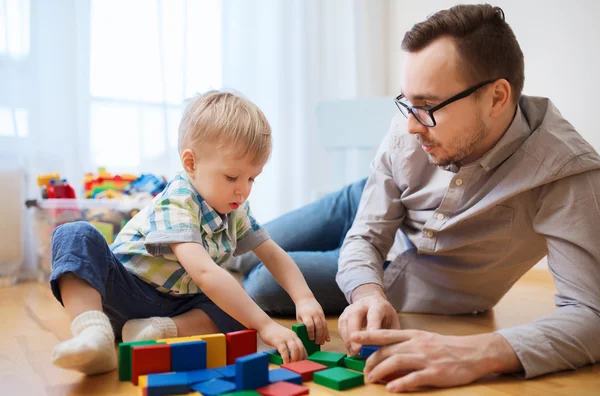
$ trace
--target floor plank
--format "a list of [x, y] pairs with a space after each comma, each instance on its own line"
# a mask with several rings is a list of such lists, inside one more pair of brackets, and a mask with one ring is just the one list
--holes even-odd
[[[140, 395], [139, 390], [131, 384], [118, 382], [117, 371], [100, 376], [88, 377], [55, 367], [50, 362], [52, 349], [57, 343], [70, 337], [69, 318], [46, 286], [35, 283], [27, 283], [7, 288], [0, 288], [0, 357], [0, 394], [47, 395], [55, 396], [70, 395]], [[492, 331], [496, 329], [518, 325], [550, 313], [554, 310], [553, 295], [555, 291], [549, 271], [541, 269], [535, 269], [526, 274], [500, 302], [493, 311], [478, 315], [440, 316], [432, 315], [400, 314], [402, 327], [434, 331], [444, 334], [466, 335]], [[526, 381], [509, 376], [491, 377], [461, 388], [425, 391], [417, 394], [456, 395], [488, 395], [495, 396], [518, 395], [598, 395], [600, 391], [600, 364], [573, 371], [564, 372]], [[341, 392], [328, 389], [310, 382], [311, 395], [380, 395], [387, 394], [383, 385], [371, 385]], [[330, 317], [327, 322], [332, 339], [322, 350], [344, 352], [343, 344], [337, 330], [337, 317]], [[282, 324], [290, 328], [295, 321], [287, 319], [277, 319]]]

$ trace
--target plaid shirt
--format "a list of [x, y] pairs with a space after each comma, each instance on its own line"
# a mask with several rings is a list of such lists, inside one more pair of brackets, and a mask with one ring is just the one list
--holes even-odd
[[143, 280], [155, 286], [158, 290], [175, 295], [195, 294], [202, 292], [177, 259], [169, 245], [173, 243], [189, 242], [202, 244], [216, 264], [221, 265], [225, 263], [234, 255], [240, 255], [251, 250], [269, 238], [267, 232], [254, 220], [247, 202], [234, 211], [224, 216], [220, 215], [206, 203], [193, 187], [185, 172], [170, 181], [165, 190], [155, 197], [152, 202], [129, 221], [121, 231], [110, 248], [113, 253], [128, 270]]

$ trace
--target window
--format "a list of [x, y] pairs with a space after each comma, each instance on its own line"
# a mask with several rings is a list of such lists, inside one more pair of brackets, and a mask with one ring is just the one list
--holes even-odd
[[221, 87], [221, 0], [91, 0], [90, 53], [90, 112], [89, 116], [90, 134], [89, 143], [93, 165], [106, 167], [119, 172], [154, 172], [165, 174], [178, 164], [177, 151], [177, 130], [185, 100], [200, 92]]

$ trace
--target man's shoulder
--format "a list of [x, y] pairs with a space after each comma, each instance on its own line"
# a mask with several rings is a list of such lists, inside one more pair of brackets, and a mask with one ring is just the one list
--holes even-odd
[[594, 169], [600, 168], [600, 156], [590, 143], [578, 132], [572, 124], [565, 119], [549, 99], [539, 97], [523, 96], [520, 102], [520, 106], [532, 132], [528, 139], [521, 145], [520, 150], [528, 156], [532, 157], [546, 169], [549, 177], [566, 176]]

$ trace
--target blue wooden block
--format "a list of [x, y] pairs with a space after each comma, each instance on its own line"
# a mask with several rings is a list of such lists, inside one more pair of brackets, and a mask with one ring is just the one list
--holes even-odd
[[368, 358], [369, 356], [380, 348], [380, 346], [376, 345], [363, 345], [361, 349], [359, 355], [365, 358]]
[[177, 343], [171, 344], [171, 371], [176, 372], [197, 370], [206, 368], [207, 358], [207, 347], [206, 342], [202, 340], [197, 341]]
[[149, 374], [147, 377], [147, 396], [160, 396], [176, 394], [185, 394], [191, 392], [188, 383], [188, 377], [186, 373], [161, 373], [159, 374]]
[[200, 370], [189, 371], [185, 374], [187, 374], [188, 380], [188, 384], [192, 385], [198, 383], [207, 381], [213, 379], [220, 379], [224, 376], [215, 369], [202, 369]]
[[223, 375], [223, 378], [227, 380], [231, 380], [235, 379], [236, 375], [236, 366], [237, 365], [234, 364], [230, 365], [214, 369], [218, 372]]
[[220, 379], [214, 379], [207, 381], [192, 385], [191, 388], [195, 391], [199, 392], [205, 396], [216, 396], [221, 394], [235, 391], [236, 385], [231, 382]]
[[284, 368], [277, 368], [279, 369], [269, 370], [269, 379], [270, 383], [272, 383], [284, 381], [300, 385], [302, 385], [302, 376], [299, 374], [291, 371]]
[[268, 373], [269, 358], [267, 354], [262, 352], [257, 353], [241, 357], [236, 360], [236, 388], [238, 391], [245, 390], [253, 390], [264, 386], [269, 385], [269, 371]]

